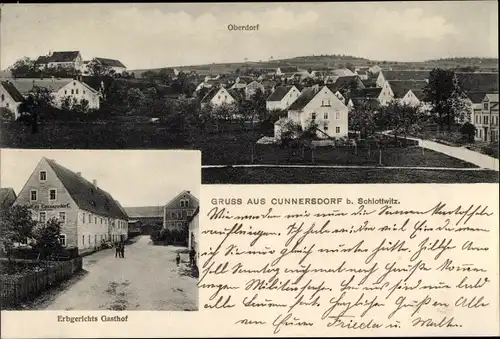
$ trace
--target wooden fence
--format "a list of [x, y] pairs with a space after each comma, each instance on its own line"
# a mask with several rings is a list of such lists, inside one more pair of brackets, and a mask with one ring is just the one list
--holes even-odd
[[21, 302], [34, 297], [46, 290], [57, 285], [63, 281], [68, 279], [82, 269], [82, 258], [78, 257], [71, 260], [54, 262], [50, 262], [53, 266], [46, 267], [39, 271], [19, 276], [0, 276], [0, 298], [1, 306], [15, 306]]

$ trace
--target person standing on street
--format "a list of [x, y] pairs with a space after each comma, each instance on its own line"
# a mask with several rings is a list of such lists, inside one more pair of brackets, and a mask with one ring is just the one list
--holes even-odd
[[121, 258], [124, 258], [124, 252], [125, 246], [124, 242], [121, 242], [121, 248], [120, 250]]
[[115, 244], [115, 258], [120, 257], [121, 257], [121, 254], [120, 247], [119, 243], [115, 243], [114, 246]]
[[176, 261], [177, 266], [179, 266], [180, 262], [180, 254], [178, 253], [177, 252]]
[[189, 253], [190, 261], [190, 265], [193, 266], [194, 264], [195, 259], [196, 255], [196, 251], [192, 248]]

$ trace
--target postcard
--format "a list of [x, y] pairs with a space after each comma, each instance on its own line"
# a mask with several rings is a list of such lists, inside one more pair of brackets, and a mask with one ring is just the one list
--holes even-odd
[[0, 4], [0, 293], [2, 338], [255, 337], [348, 336], [496, 336], [500, 335], [498, 101], [498, 4], [492, 1], [414, 2], [232, 3]]

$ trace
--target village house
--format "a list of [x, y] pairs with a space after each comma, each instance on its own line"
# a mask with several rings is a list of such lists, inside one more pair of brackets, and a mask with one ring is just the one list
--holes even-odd
[[126, 67], [122, 62], [118, 60], [99, 57], [96, 57], [93, 59], [104, 67], [116, 74], [122, 74], [126, 71]]
[[12, 83], [25, 98], [34, 91], [36, 87], [48, 89], [53, 95], [53, 102], [54, 106], [60, 108], [66, 97], [67, 98], [80, 102], [82, 100], [87, 100], [90, 109], [99, 109], [102, 95], [101, 92], [93, 88], [84, 82], [81, 77], [74, 79], [69, 78], [59, 79], [53, 78], [40, 79], [20, 78], [12, 80]]
[[51, 68], [59, 68], [70, 69], [81, 70], [83, 65], [83, 60], [81, 55], [79, 51], [59, 51], [57, 52], [51, 52], [46, 56], [41, 56], [35, 61], [35, 65], [40, 69]]
[[397, 80], [395, 81], [389, 81], [387, 82], [391, 89], [394, 95], [394, 99], [395, 99], [402, 104], [407, 105], [413, 107], [419, 107], [422, 103], [421, 99], [419, 98], [419, 94], [422, 93], [427, 84], [427, 81], [403, 80]]
[[161, 229], [163, 226], [164, 210], [164, 206], [142, 206], [138, 207], [124, 207], [124, 209], [129, 218], [129, 230], [132, 229], [136, 232], [139, 230], [141, 234], [151, 234], [151, 231], [155, 229]]
[[[482, 117], [483, 100], [486, 94], [494, 94], [499, 92], [499, 80], [498, 73], [492, 72], [455, 72], [455, 78], [460, 89], [464, 92], [467, 97], [467, 105], [470, 109], [468, 114], [469, 118], [468, 121], [475, 124], [477, 113]], [[482, 129], [478, 129], [476, 133], [483, 133]], [[477, 136], [478, 140], [483, 140], [483, 137]]]
[[383, 106], [386, 105], [393, 100], [394, 96], [392, 92], [386, 89], [380, 88], [366, 88], [360, 89], [355, 91], [351, 93], [350, 99], [374, 99], [378, 101], [379, 105]]
[[192, 216], [188, 218], [188, 248], [190, 251], [193, 250], [196, 252], [196, 262], [199, 262], [200, 253], [199, 248], [199, 239], [200, 235], [199, 224], [199, 207], [194, 211]]
[[312, 121], [317, 122], [317, 138], [337, 138], [346, 137], [348, 133], [348, 107], [338, 99], [332, 91], [326, 85], [319, 89], [319, 86], [312, 86], [304, 89], [298, 98], [288, 109], [288, 118], [298, 124], [304, 129], [308, 128]]
[[7, 80], [8, 81], [0, 81], [0, 107], [6, 108], [10, 110], [14, 115], [14, 119], [18, 118], [20, 114], [19, 108], [20, 104], [25, 100], [23, 96], [11, 81]]
[[215, 107], [215, 106], [230, 105], [234, 104], [236, 101], [235, 99], [226, 88], [222, 87], [217, 88], [213, 87], [201, 100], [201, 105], [205, 105], [210, 104]]
[[368, 72], [374, 75], [379, 74], [382, 69], [379, 65], [374, 65], [370, 67], [369, 66]]
[[297, 87], [292, 85], [293, 86], [277, 86], [275, 89], [267, 99], [266, 102], [266, 109], [270, 111], [275, 110], [285, 110], [300, 96], [300, 92]]
[[13, 188], [8, 187], [6, 188], [0, 188], [0, 212], [6, 211], [7, 210], [11, 208], [17, 198], [17, 196]]
[[381, 108], [380, 107], [380, 102], [375, 98], [366, 98], [360, 97], [356, 98], [352, 97], [354, 98], [349, 98], [347, 105], [350, 111], [351, 110], [356, 109], [360, 107], [363, 107], [363, 105], [367, 106], [370, 110], [376, 111]]
[[61, 224], [60, 243], [66, 247], [77, 247], [80, 253], [96, 250], [103, 241], [117, 241], [126, 240], [128, 231], [128, 217], [118, 202], [107, 192], [98, 187], [97, 181], [90, 182], [83, 178], [81, 173], [75, 173], [52, 160], [43, 157], [36, 167], [19, 194], [14, 204], [26, 206], [31, 210], [33, 218], [40, 223], [44, 223], [53, 218], [57, 219]]
[[297, 66], [279, 66], [276, 70], [276, 75], [281, 77], [282, 76], [287, 74], [290, 75], [298, 71], [298, 70]]
[[246, 99], [251, 99], [255, 94], [259, 89], [263, 95], [265, 93], [265, 89], [263, 85], [260, 83], [256, 81], [251, 81], [245, 88], [245, 95]]
[[383, 87], [386, 81], [397, 81], [395, 80], [404, 81], [412, 80], [417, 81], [428, 81], [430, 75], [430, 71], [426, 70], [382, 70], [378, 75], [376, 82], [377, 87]]
[[337, 78], [337, 80], [333, 83], [329, 83], [325, 85], [334, 93], [340, 92], [343, 98], [351, 97], [351, 92], [356, 90], [365, 88], [365, 87], [359, 76], [355, 75], [353, 76], [349, 76]]
[[355, 71], [355, 74], [359, 76], [361, 80], [367, 80], [368, 78], [368, 72], [369, 71], [365, 70], [360, 69], [360, 70]]
[[499, 127], [499, 93], [493, 94], [487, 94], [483, 97], [482, 104], [482, 109], [480, 113], [474, 114], [474, 119], [473, 123], [476, 128], [476, 132], [475, 139], [480, 141], [491, 142], [498, 142], [499, 138], [498, 125]]
[[198, 208], [199, 206], [199, 200], [190, 193], [190, 191], [183, 191], [175, 197], [165, 206], [164, 211], [163, 228], [171, 230], [188, 230], [188, 222]]

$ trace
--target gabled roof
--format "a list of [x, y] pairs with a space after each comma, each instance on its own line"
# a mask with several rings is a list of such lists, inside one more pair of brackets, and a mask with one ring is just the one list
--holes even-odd
[[364, 84], [360, 80], [359, 76], [355, 75], [353, 76], [346, 76], [337, 78], [335, 83], [326, 85], [331, 91], [335, 93], [338, 90], [342, 89], [349, 88], [350, 84], [354, 81], [359, 84], [359, 88], [364, 88]]
[[382, 88], [363, 88], [365, 89], [360, 89], [351, 94], [351, 98], [362, 98], [366, 99], [371, 98], [378, 98], [382, 90]]
[[[94, 58], [101, 63], [103, 65], [111, 67], [121, 67], [126, 68], [126, 67], [123, 63], [118, 60], [105, 58], [98, 57]], [[174, 73], [174, 70], [172, 70], [172, 73]]]
[[380, 72], [382, 72], [383, 76], [386, 81], [395, 80], [420, 80], [420, 81], [428, 79], [430, 75], [430, 71], [426, 70], [384, 70]]
[[499, 91], [499, 73], [476, 73], [456, 72], [455, 75], [461, 89], [466, 93], [471, 92], [476, 92], [493, 93]]
[[486, 93], [485, 99], [486, 99], [491, 102], [497, 102], [498, 104], [499, 99], [499, 95], [497, 92], [496, 94], [488, 93], [487, 95]]
[[466, 94], [468, 95], [467, 96], [471, 101], [473, 103], [478, 104], [482, 102], [485, 97], [487, 93], [485, 92], [470, 92]]
[[39, 56], [35, 62], [36, 65], [43, 64], [47, 64], [49, 62], [50, 58], [50, 56]]
[[204, 103], [210, 102], [217, 94], [223, 88], [217, 87], [212, 87], [207, 94], [202, 98], [201, 102]]
[[352, 76], [356, 74], [350, 70], [346, 68], [343, 68], [339, 69], [335, 69], [331, 74], [341, 77], [350, 76]]
[[415, 90], [417, 89], [413, 90], [412, 89], [412, 93], [421, 101], [422, 101], [426, 100], [426, 95], [423, 89], [419, 90]]
[[355, 109], [364, 103], [365, 103], [372, 109], [378, 109], [380, 106], [380, 104], [378, 100], [373, 98], [353, 98], [349, 99], [351, 100], [354, 107]]
[[421, 91], [426, 87], [427, 83], [426, 81], [408, 80], [392, 80], [388, 82], [394, 94], [395, 98], [403, 98], [408, 92], [408, 91], [412, 90], [412, 92], [417, 91]]
[[199, 201], [195, 196], [190, 193], [190, 191], [184, 190], [181, 192], [172, 199], [166, 204], [165, 208], [169, 208], [169, 206], [177, 200], [177, 198], [181, 196], [182, 195], [186, 194], [190, 196], [192, 198], [198, 203], [199, 203]]
[[33, 90], [35, 86], [38, 87], [47, 88], [55, 92], [57, 91], [72, 81], [74, 80], [70, 78], [58, 79], [45, 78], [43, 79], [36, 78], [38, 79], [30, 78], [18, 78], [11, 80], [12, 83], [22, 95], [27, 95]]
[[122, 219], [128, 219], [128, 216], [116, 200], [107, 192], [96, 186], [81, 176], [58, 164], [53, 160], [44, 158], [64, 186], [79, 208], [104, 216]]
[[309, 88], [304, 88], [299, 96], [292, 104], [289, 108], [289, 110], [300, 110], [304, 108], [316, 95], [319, 91], [317, 91], [313, 88], [311, 87], [307, 87]]
[[267, 99], [266, 101], [281, 101], [285, 96], [294, 86], [277, 86], [274, 91]]
[[48, 57], [47, 62], [71, 62], [75, 60], [79, 54], [81, 52], [77, 51], [62, 51], [60, 52], [54, 52]]
[[261, 80], [261, 84], [266, 88], [270, 88], [275, 87], [278, 83], [277, 81], [273, 80], [263, 80], [262, 82]]
[[163, 211], [164, 207], [162, 206], [144, 206], [142, 207], [125, 207], [124, 209], [129, 217], [132, 218], [144, 218], [148, 217], [153, 218], [159, 217], [163, 218]]
[[1, 81], [1, 84], [9, 95], [10, 95], [15, 102], [22, 102], [24, 99], [22, 95], [12, 82], [8, 81]]

